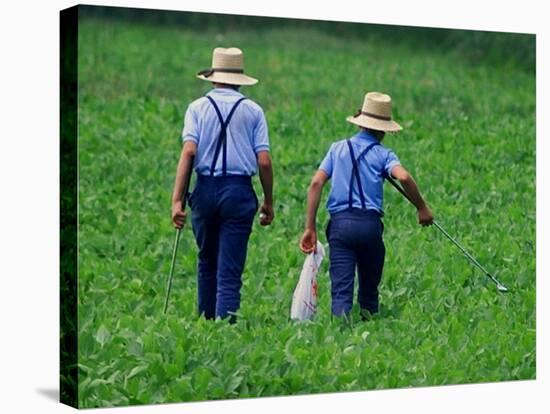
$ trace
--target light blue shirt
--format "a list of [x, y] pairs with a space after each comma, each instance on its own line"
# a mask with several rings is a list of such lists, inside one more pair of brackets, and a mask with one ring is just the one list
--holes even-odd
[[[261, 107], [250, 99], [246, 99], [239, 104], [227, 128], [227, 175], [254, 175], [257, 170], [257, 153], [261, 151], [269, 151], [269, 142], [267, 124], [264, 113]], [[191, 141], [197, 143], [197, 151], [194, 162], [195, 171], [202, 175], [210, 175], [210, 169], [221, 128], [219, 119], [213, 106], [206, 97], [201, 97], [190, 104], [186, 111], [182, 136], [183, 141]], [[225, 120], [236, 101], [244, 96], [240, 92], [227, 88], [216, 88], [206, 94], [214, 99], [220, 110], [222, 116]], [[222, 175], [222, 155], [220, 151], [214, 172], [215, 176]]]
[[[366, 209], [373, 209], [383, 214], [383, 171], [390, 175], [392, 168], [400, 164], [399, 159], [393, 151], [382, 145], [378, 145], [371, 148], [365, 156], [359, 161], [359, 170], [365, 201]], [[348, 146], [345, 139], [332, 144], [319, 169], [324, 171], [331, 179], [331, 188], [327, 204], [328, 211], [332, 214], [348, 209], [350, 182], [353, 166]], [[374, 136], [363, 130], [350, 138], [356, 157], [371, 144], [379, 141]], [[361, 201], [358, 190], [357, 179], [353, 180], [352, 207], [362, 208]]]

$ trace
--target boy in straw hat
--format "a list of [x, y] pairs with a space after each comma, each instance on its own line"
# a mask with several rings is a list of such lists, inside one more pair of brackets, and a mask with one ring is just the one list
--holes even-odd
[[192, 166], [197, 174], [196, 185], [188, 200], [192, 213], [192, 226], [198, 249], [198, 311], [208, 319], [230, 317], [231, 322], [235, 321], [234, 313], [238, 310], [240, 303], [241, 278], [247, 254], [247, 246], [258, 204], [251, 180], [258, 170], [264, 194], [264, 200], [260, 210], [260, 224], [264, 226], [270, 225], [274, 217], [272, 195], [273, 175], [270, 155], [267, 124], [262, 108], [239, 92], [240, 85], [254, 85], [258, 81], [244, 73], [243, 52], [237, 48], [216, 48], [213, 52], [212, 67], [197, 74], [198, 78], [213, 83], [214, 88], [204, 96], [191, 103], [186, 112], [182, 134], [183, 146], [177, 170], [172, 200], [172, 220], [176, 228], [183, 227], [187, 215], [182, 208], [182, 190]]
[[330, 274], [331, 280], [332, 314], [336, 316], [347, 316], [352, 309], [354, 280], [356, 266], [358, 271], [358, 299], [362, 318], [379, 311], [378, 286], [380, 282], [384, 263], [385, 249], [382, 236], [383, 226], [381, 219], [383, 215], [383, 180], [387, 173], [400, 181], [405, 191], [413, 201], [418, 211], [418, 220], [421, 225], [430, 225], [433, 221], [433, 215], [421, 195], [413, 178], [401, 165], [395, 153], [381, 144], [385, 132], [397, 132], [403, 128], [391, 118], [391, 97], [377, 92], [366, 93], [362, 109], [355, 115], [348, 117], [347, 121], [358, 126], [361, 130], [351, 138], [333, 143], [313, 178], [308, 193], [306, 226], [299, 246], [305, 254], [314, 251], [317, 239], [316, 226], [316, 216], [322, 190], [327, 180], [332, 179], [327, 206], [330, 216], [326, 231], [330, 249]]

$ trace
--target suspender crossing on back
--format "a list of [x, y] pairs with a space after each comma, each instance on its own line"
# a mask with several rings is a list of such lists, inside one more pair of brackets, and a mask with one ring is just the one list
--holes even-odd
[[366, 210], [366, 205], [365, 198], [361, 181], [359, 168], [359, 164], [362, 158], [374, 147], [380, 145], [380, 144], [376, 142], [371, 144], [361, 152], [356, 159], [351, 140], [346, 140], [348, 147], [352, 163], [352, 173], [351, 173], [349, 189], [348, 206], [349, 209], [353, 208], [353, 191], [354, 177], [357, 181], [358, 189], [361, 205], [362, 210]]
[[222, 175], [225, 176], [227, 175], [227, 129], [233, 115], [235, 111], [241, 102], [248, 98], [243, 97], [236, 101], [234, 105], [231, 109], [226, 119], [224, 121], [220, 110], [213, 98], [207, 95], [206, 97], [214, 108], [218, 117], [220, 124], [221, 128], [216, 145], [214, 156], [211, 164], [210, 171], [210, 176], [214, 176], [214, 171], [219, 157], [220, 149], [223, 149], [222, 154]]

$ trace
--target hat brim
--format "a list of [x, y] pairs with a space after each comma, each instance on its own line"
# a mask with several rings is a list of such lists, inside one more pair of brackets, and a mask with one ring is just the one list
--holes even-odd
[[363, 114], [356, 116], [349, 116], [345, 119], [351, 123], [358, 126], [371, 129], [388, 132], [397, 132], [403, 129], [398, 123], [392, 120], [388, 121], [374, 118]]
[[207, 77], [198, 73], [197, 78], [211, 82], [228, 84], [231, 85], [248, 86], [255, 85], [258, 81], [258, 80], [247, 75], [239, 73], [230, 73], [214, 72], [213, 74]]

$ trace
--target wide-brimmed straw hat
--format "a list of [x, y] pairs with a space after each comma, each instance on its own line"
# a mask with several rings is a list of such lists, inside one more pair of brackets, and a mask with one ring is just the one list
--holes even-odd
[[362, 108], [353, 116], [346, 117], [347, 121], [358, 126], [386, 132], [396, 132], [402, 130], [402, 127], [396, 122], [392, 120], [392, 103], [391, 98], [389, 95], [378, 92], [368, 92], [365, 96]]
[[197, 78], [211, 82], [235, 85], [252, 85], [257, 84], [258, 80], [249, 76], [244, 73], [244, 63], [243, 52], [237, 48], [223, 48], [219, 47], [214, 49], [211, 68], [202, 71], [197, 74]]

